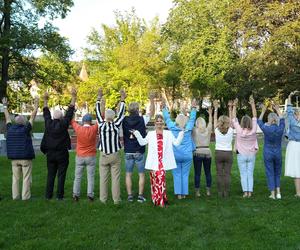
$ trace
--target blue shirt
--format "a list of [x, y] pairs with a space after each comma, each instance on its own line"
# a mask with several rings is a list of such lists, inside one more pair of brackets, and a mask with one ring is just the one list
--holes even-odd
[[[192, 153], [195, 149], [195, 146], [192, 137], [192, 129], [193, 129], [196, 118], [196, 109], [193, 108], [191, 112], [190, 113], [190, 117], [185, 127], [185, 130], [184, 137], [181, 144], [180, 145], [176, 147], [174, 145], [173, 149], [175, 157], [175, 159], [183, 159], [192, 158]], [[163, 110], [163, 116], [165, 121], [168, 128], [176, 138], [182, 129], [176, 125], [176, 124], [170, 117], [169, 111], [165, 108]]]
[[296, 120], [294, 116], [294, 112], [292, 107], [293, 106], [289, 105], [287, 107], [287, 117], [289, 126], [288, 135], [289, 140], [296, 141], [300, 141], [300, 121]]
[[270, 125], [268, 124], [264, 124], [262, 120], [259, 119], [257, 122], [264, 134], [264, 145], [265, 149], [268, 147], [279, 149], [281, 149], [282, 136], [283, 136], [285, 126], [285, 122], [284, 118], [281, 118], [279, 124], [280, 125], [274, 124]]

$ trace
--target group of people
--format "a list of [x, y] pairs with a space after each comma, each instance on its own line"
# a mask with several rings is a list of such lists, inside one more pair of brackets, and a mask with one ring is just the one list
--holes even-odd
[[[45, 199], [52, 199], [55, 179], [56, 175], [58, 180], [56, 199], [64, 200], [64, 187], [67, 169], [69, 164], [69, 151], [71, 144], [68, 128], [72, 126], [77, 136], [75, 167], [75, 175], [73, 187], [73, 201], [79, 201], [82, 174], [86, 167], [88, 181], [87, 196], [90, 201], [94, 201], [94, 185], [96, 162], [96, 143], [98, 137], [100, 156], [99, 164], [100, 184], [100, 201], [105, 204], [108, 199], [108, 183], [111, 175], [112, 198], [115, 204], [119, 204], [121, 200], [120, 191], [121, 157], [120, 151], [123, 143], [125, 159], [127, 200], [132, 203], [135, 198], [132, 187], [132, 172], [136, 165], [139, 176], [137, 201], [142, 203], [146, 201], [144, 194], [145, 178], [145, 169], [150, 170], [151, 198], [154, 205], [165, 207], [168, 203], [166, 188], [166, 170], [172, 170], [174, 185], [174, 193], [178, 199], [184, 199], [189, 193], [189, 175], [191, 166], [194, 165], [194, 179], [195, 193], [197, 197], [201, 196], [200, 184], [202, 165], [205, 173], [206, 181], [206, 195], [210, 197], [212, 184], [211, 167], [212, 162], [211, 137], [213, 130], [215, 135], [215, 155], [217, 191], [219, 197], [228, 197], [230, 193], [230, 180], [233, 161], [233, 154], [236, 153], [240, 175], [243, 197], [251, 197], [253, 193], [253, 176], [256, 154], [258, 150], [257, 131], [258, 125], [264, 133], [264, 148], [263, 153], [266, 176], [271, 199], [281, 199], [280, 180], [282, 165], [281, 143], [285, 130], [289, 141], [287, 147], [285, 165], [285, 175], [295, 179], [296, 196], [300, 198], [300, 110], [292, 107], [291, 99], [295, 92], [291, 93], [288, 98], [287, 115], [285, 119], [278, 105], [271, 104], [274, 111], [268, 114], [267, 123], [262, 121], [268, 107], [262, 106], [261, 114], [258, 119], [254, 98], [250, 96], [249, 101], [252, 111], [252, 117], [246, 115], [238, 122], [237, 115], [238, 100], [228, 101], [228, 115], [223, 114], [219, 116], [219, 103], [215, 100], [208, 110], [208, 122], [202, 117], [197, 117], [197, 102], [193, 100], [189, 116], [179, 113], [174, 121], [171, 118], [166, 102], [162, 100], [162, 114], [157, 114], [154, 119], [155, 129], [147, 133], [146, 125], [154, 115], [154, 96], [150, 94], [150, 114], [140, 115], [138, 102], [133, 102], [128, 105], [128, 115], [125, 115], [125, 104], [126, 94], [124, 90], [120, 90], [120, 102], [117, 108], [117, 113], [112, 109], [105, 109], [105, 98], [100, 88], [96, 103], [96, 124], [92, 125], [92, 117], [89, 113], [83, 116], [81, 125], [74, 120], [75, 104], [77, 95], [76, 91], [72, 89], [72, 99], [65, 115], [59, 110], [54, 110], [52, 117], [48, 105], [48, 93], [44, 94], [43, 114], [45, 122], [45, 130], [41, 145], [41, 151], [46, 155], [48, 172]], [[26, 200], [31, 198], [30, 190], [32, 171], [32, 160], [35, 156], [32, 144], [31, 133], [32, 127], [39, 105], [38, 99], [35, 100], [34, 110], [28, 123], [23, 115], [16, 116], [14, 125], [7, 110], [7, 98], [2, 99], [7, 126], [7, 157], [12, 160], [13, 181], [12, 186], [12, 198]], [[20, 197], [19, 181], [23, 173], [23, 180], [22, 194]], [[234, 130], [237, 134], [233, 144]], [[145, 147], [148, 143], [147, 158]]]

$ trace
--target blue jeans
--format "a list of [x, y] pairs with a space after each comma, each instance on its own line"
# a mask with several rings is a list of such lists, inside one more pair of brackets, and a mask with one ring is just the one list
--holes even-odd
[[272, 151], [265, 148], [264, 153], [264, 159], [266, 176], [267, 176], [268, 187], [270, 191], [274, 191], [275, 189], [280, 187], [280, 178], [281, 174], [282, 164], [281, 150], [276, 152], [277, 151], [273, 152]]
[[240, 172], [241, 182], [243, 192], [253, 192], [253, 175], [255, 163], [255, 155], [246, 155], [238, 154], [237, 157], [238, 164]]
[[126, 173], [132, 173], [133, 171], [134, 165], [136, 165], [138, 170], [138, 173], [144, 173], [145, 171], [145, 154], [139, 153], [125, 153], [125, 161]]
[[211, 157], [207, 157], [194, 155], [193, 157], [194, 169], [195, 174], [194, 177], [195, 184], [195, 188], [199, 188], [200, 187], [201, 171], [202, 167], [202, 163], [203, 163], [204, 173], [205, 171], [206, 183], [206, 187], [211, 187], [212, 178], [211, 175]]

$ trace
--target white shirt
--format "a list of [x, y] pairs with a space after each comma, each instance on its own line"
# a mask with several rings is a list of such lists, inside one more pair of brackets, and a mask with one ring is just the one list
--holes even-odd
[[228, 151], [232, 151], [232, 146], [233, 134], [234, 130], [230, 127], [227, 132], [226, 134], [222, 134], [217, 127], [215, 130], [216, 150]]

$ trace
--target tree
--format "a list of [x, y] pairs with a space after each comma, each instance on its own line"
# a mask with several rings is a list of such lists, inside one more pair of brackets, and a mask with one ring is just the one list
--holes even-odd
[[[63, 60], [67, 60], [71, 52], [66, 40], [58, 34], [57, 29], [48, 21], [58, 17], [64, 18], [73, 4], [73, 0], [0, 0], [0, 49], [1, 71], [0, 94], [0, 98], [6, 95], [7, 84], [9, 80], [21, 80], [27, 82], [34, 78], [37, 65], [34, 57], [34, 53], [47, 51], [55, 54]], [[45, 22], [44, 27], [40, 28], [39, 23], [42, 17]]]

